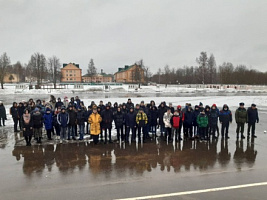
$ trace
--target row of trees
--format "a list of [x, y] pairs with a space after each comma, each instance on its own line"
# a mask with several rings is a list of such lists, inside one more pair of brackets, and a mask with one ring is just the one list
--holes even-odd
[[199, 57], [196, 60], [197, 66], [186, 66], [179, 68], [170, 68], [167, 64], [163, 69], [159, 68], [156, 74], [153, 75], [150, 80], [157, 83], [164, 84], [239, 84], [262, 85], [267, 85], [267, 72], [260, 72], [256, 70], [247, 68], [245, 65], [239, 65], [235, 66], [229, 62], [225, 62], [217, 67], [214, 55], [212, 53], [209, 57], [206, 52], [201, 52]]
[[[53, 82], [55, 89], [56, 87], [56, 82], [60, 80], [60, 70], [61, 64], [59, 59], [55, 56], [50, 57], [46, 58], [43, 54], [39, 53], [34, 53], [30, 58], [29, 62], [26, 64], [22, 64], [19, 62], [13, 65], [11, 65], [11, 61], [7, 54], [3, 53], [0, 57], [0, 77], [1, 87], [3, 90], [4, 78], [7, 74], [18, 74], [20, 82], [24, 82], [27, 76], [28, 80], [29, 78], [29, 82], [33, 82], [35, 79], [37, 82], [38, 87], [42, 84], [43, 80], [47, 80], [51, 82]], [[10, 75], [9, 79], [11, 80], [13, 79]]]

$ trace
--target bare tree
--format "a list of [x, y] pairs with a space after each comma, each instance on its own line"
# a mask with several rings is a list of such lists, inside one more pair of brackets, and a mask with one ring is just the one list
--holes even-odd
[[8, 68], [10, 65], [10, 59], [7, 55], [5, 51], [1, 56], [0, 59], [0, 76], [1, 88], [4, 89], [3, 84], [4, 86], [4, 77], [6, 76]]
[[49, 58], [48, 57], [47, 66], [48, 64], [48, 69], [52, 79], [54, 86], [55, 89], [56, 87], [57, 80], [61, 79], [60, 78], [60, 66], [61, 66], [59, 58], [55, 57], [57, 56], [53, 56]]
[[207, 83], [213, 84], [216, 83], [217, 77], [216, 70], [217, 72], [216, 67], [216, 63], [215, 58], [213, 54], [211, 54], [208, 60], [208, 63], [207, 76], [208, 74], [207, 79]]
[[201, 52], [199, 57], [197, 58], [196, 59], [196, 60], [199, 65], [199, 76], [200, 74], [199, 78], [201, 81], [203, 85], [206, 81], [206, 74], [208, 63], [208, 57], [206, 52]]
[[141, 59], [141, 60], [136, 62], [135, 64], [141, 67], [144, 71], [144, 79], [147, 84], [150, 78], [151, 78], [152, 74], [150, 71], [150, 68], [149, 67], [144, 65], [143, 59]]
[[37, 84], [39, 87], [42, 83], [42, 81], [45, 76], [47, 71], [46, 66], [46, 59], [44, 55], [39, 53], [34, 53], [31, 57], [31, 58], [27, 66], [33, 70], [33, 74], [36, 78], [37, 80]]

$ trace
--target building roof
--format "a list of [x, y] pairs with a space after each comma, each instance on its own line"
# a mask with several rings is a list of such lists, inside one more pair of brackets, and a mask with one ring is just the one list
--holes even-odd
[[69, 65], [71, 64], [72, 65], [77, 66], [75, 67], [79, 68], [79, 64], [71, 63], [68, 64], [64, 63], [63, 64], [63, 68], [64, 68]]
[[98, 76], [109, 77], [113, 77], [113, 75], [111, 74], [102, 73], [100, 74], [96, 74], [92, 75], [86, 74], [81, 77], [91, 77]]
[[130, 66], [126, 65], [125, 66], [124, 68], [118, 68], [118, 71], [114, 74], [126, 71], [136, 66], [143, 70], [139, 65], [135, 64], [134, 64]]

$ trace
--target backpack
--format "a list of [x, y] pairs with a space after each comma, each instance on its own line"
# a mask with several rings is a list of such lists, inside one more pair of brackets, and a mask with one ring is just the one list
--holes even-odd
[[173, 128], [179, 128], [180, 122], [180, 116], [173, 116]]

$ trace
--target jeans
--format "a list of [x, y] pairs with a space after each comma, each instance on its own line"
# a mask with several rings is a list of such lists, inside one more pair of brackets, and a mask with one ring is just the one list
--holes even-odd
[[223, 136], [228, 137], [229, 123], [222, 123], [221, 127], [221, 131], [222, 137], [225, 137]]
[[69, 126], [68, 129], [68, 139], [70, 139], [70, 137], [75, 138], [75, 126]]
[[13, 118], [14, 126], [14, 131], [16, 132], [17, 131], [18, 119], [17, 118]]
[[80, 125], [79, 126], [80, 135], [79, 139], [82, 140], [83, 140], [84, 136], [84, 132], [85, 126], [84, 124]]
[[65, 140], [67, 135], [66, 134], [67, 127], [61, 127], [60, 136], [61, 141], [63, 138]]
[[248, 127], [247, 134], [249, 137], [250, 133], [251, 128], [252, 130], [252, 136], [256, 135], [255, 134], [255, 123], [248, 123]]

